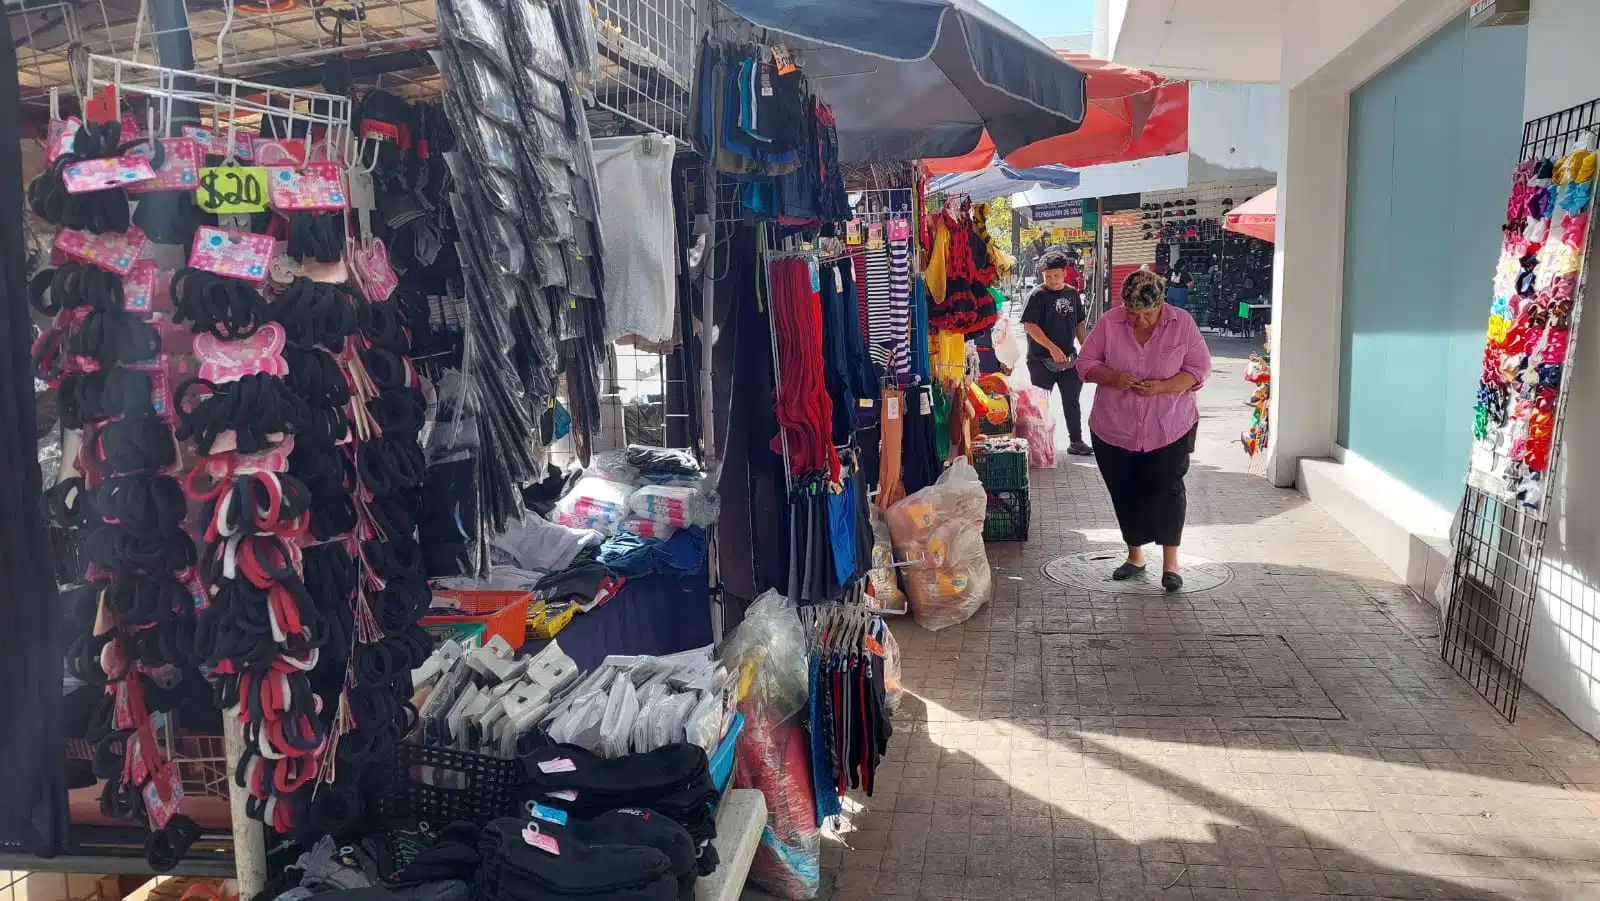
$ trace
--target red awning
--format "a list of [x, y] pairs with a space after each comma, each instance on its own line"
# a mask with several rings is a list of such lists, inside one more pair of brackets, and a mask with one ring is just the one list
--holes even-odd
[[1225, 214], [1224, 223], [1225, 229], [1269, 241], [1276, 241], [1277, 209], [1276, 188], [1274, 187], [1238, 206]]
[[[1016, 150], [1005, 161], [1015, 167], [1062, 165], [1076, 167], [1134, 160], [1188, 151], [1187, 136], [1189, 88], [1187, 82], [1169, 82], [1156, 74], [1097, 59], [1082, 54], [1062, 51], [1058, 54], [1086, 74], [1089, 106], [1082, 126], [1074, 132], [1050, 138]], [[922, 161], [928, 175], [980, 171], [994, 160], [995, 148], [986, 133], [977, 148], [964, 156]]]

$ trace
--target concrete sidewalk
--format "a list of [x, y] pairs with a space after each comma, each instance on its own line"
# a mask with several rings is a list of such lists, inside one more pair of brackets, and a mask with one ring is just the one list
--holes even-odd
[[1253, 343], [1216, 339], [1217, 374], [1202, 394], [1202, 433], [1191, 473], [1186, 552], [1227, 566], [1232, 580], [1210, 591], [1173, 596], [1066, 588], [1042, 576], [1043, 564], [1061, 555], [1119, 548], [1114, 518], [1092, 460], [1061, 456], [1057, 470], [1034, 470], [1032, 536], [1026, 544], [989, 544], [996, 579], [994, 600], [968, 623], [934, 634], [895, 619], [908, 693], [875, 797], [861, 800], [846, 832], [824, 846], [824, 896], [837, 900], [882, 898], [1218, 901], [1307, 901], [1335, 896], [1371, 899], [1600, 899], [1600, 759], [1594, 742], [1529, 693], [1514, 727], [1507, 724], [1438, 658], [1437, 614], [1408, 594], [1359, 542], [1295, 493], [1272, 488], [1236, 443], [1249, 418], [1242, 368]]

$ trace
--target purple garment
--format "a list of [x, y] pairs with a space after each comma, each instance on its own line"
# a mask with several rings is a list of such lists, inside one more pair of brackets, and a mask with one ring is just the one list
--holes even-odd
[[1164, 380], [1184, 371], [1196, 380], [1190, 391], [1148, 397], [1098, 384], [1088, 426], [1097, 437], [1113, 446], [1136, 452], [1152, 451], [1176, 442], [1199, 422], [1195, 395], [1211, 374], [1211, 358], [1203, 336], [1188, 311], [1163, 304], [1156, 329], [1145, 346], [1138, 343], [1126, 309], [1118, 305], [1101, 317], [1089, 334], [1077, 362], [1078, 373], [1083, 377], [1101, 364], [1143, 380]]

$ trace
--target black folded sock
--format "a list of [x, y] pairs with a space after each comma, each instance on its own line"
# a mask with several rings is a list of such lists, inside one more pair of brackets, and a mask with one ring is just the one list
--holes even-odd
[[[612, 901], [676, 901], [678, 886], [670, 858], [657, 849], [639, 846], [588, 844], [571, 830], [553, 824], [516, 818], [502, 818], [492, 821], [485, 829], [479, 849], [485, 864], [480, 868], [477, 896], [481, 901], [545, 901], [550, 898], [575, 896]], [[555, 844], [558, 854], [534, 846], [525, 838], [525, 829], [535, 829]]]

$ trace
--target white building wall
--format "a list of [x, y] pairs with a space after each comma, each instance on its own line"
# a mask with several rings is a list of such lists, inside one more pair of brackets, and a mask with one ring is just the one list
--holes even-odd
[[1234, 181], [1278, 173], [1282, 167], [1284, 135], [1281, 92], [1277, 86], [1203, 81], [1190, 84], [1189, 151], [1191, 158], [1191, 181], [1195, 183]]

